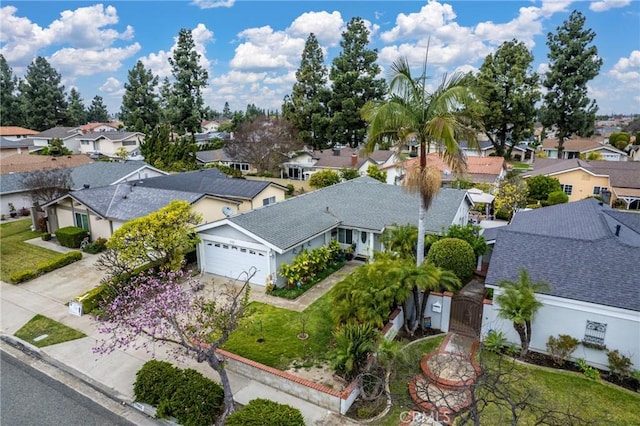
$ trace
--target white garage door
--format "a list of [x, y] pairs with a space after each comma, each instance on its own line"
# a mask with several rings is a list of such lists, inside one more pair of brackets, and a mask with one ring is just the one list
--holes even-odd
[[268, 275], [268, 256], [267, 252], [231, 244], [218, 242], [205, 241], [206, 272], [236, 279], [244, 272], [249, 271], [251, 267], [255, 267], [257, 270], [250, 283], [264, 286]]

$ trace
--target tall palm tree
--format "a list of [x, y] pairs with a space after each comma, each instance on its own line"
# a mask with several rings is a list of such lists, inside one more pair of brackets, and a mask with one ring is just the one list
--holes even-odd
[[538, 310], [542, 307], [542, 303], [536, 299], [535, 293], [539, 292], [550, 291], [550, 285], [544, 281], [532, 282], [527, 271], [523, 268], [520, 272], [519, 281], [502, 280], [497, 284], [505, 290], [494, 298], [499, 305], [498, 315], [502, 318], [512, 321], [513, 326], [520, 338], [521, 342], [521, 351], [520, 356], [523, 357], [527, 354], [531, 339], [531, 324], [534, 317]]

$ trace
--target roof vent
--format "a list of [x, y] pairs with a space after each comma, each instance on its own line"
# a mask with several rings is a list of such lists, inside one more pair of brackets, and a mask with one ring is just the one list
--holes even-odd
[[85, 184], [83, 185], [84, 189], [88, 189], [90, 188], [90, 184]]
[[616, 225], [615, 236], [619, 236], [621, 227], [621, 225], [619, 224]]
[[332, 151], [334, 156], [340, 156], [340, 149], [338, 148], [333, 148], [333, 150]]

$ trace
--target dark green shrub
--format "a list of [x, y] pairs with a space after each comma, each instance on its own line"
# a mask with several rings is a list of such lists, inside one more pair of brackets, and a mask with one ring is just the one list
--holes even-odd
[[185, 426], [192, 426], [209, 425], [214, 424], [221, 413], [224, 403], [224, 395], [222, 387], [193, 369], [187, 369], [179, 372], [178, 384], [169, 401], [170, 415], [176, 418], [179, 423]]
[[464, 285], [472, 277], [476, 262], [473, 248], [469, 243], [463, 240], [455, 238], [444, 238], [433, 243], [427, 255], [427, 262], [441, 268], [446, 269], [454, 273]]
[[19, 271], [15, 272], [10, 276], [10, 280], [11, 282], [16, 284], [24, 282], [32, 279], [36, 277], [37, 275], [34, 271], [30, 270], [22, 270], [24, 271]]
[[106, 247], [107, 239], [103, 238], [99, 238], [94, 241], [86, 245], [84, 249], [85, 252], [92, 254], [96, 254], [106, 250]]
[[52, 237], [50, 233], [46, 233], [41, 235], [41, 239], [44, 241], [49, 241], [53, 238]]
[[258, 398], [251, 401], [246, 405], [228, 417], [225, 422], [225, 426], [261, 426], [265, 425], [276, 426], [305, 426], [304, 419], [299, 410], [288, 405], [281, 404], [270, 400]]
[[486, 241], [484, 236], [480, 235], [481, 227], [476, 225], [470, 224], [463, 226], [454, 224], [449, 227], [446, 236], [450, 238], [457, 238], [468, 242], [472, 247], [476, 257], [483, 255], [487, 249]]
[[179, 383], [178, 378], [180, 374], [180, 369], [165, 361], [151, 360], [144, 364], [142, 368], [136, 373], [136, 380], [134, 384], [134, 394], [137, 401], [144, 402], [158, 407], [161, 401], [170, 399], [175, 390], [175, 386]]
[[88, 236], [88, 232], [82, 228], [77, 227], [73, 226], [65, 227], [56, 230], [55, 234], [58, 241], [62, 246], [72, 248], [79, 248], [83, 239]]
[[291, 196], [294, 194], [295, 188], [293, 184], [287, 184], [286, 187], [286, 195]]
[[47, 273], [65, 266], [73, 263], [77, 261], [82, 259], [82, 253], [78, 251], [74, 251], [65, 254], [58, 258], [48, 262], [42, 262], [37, 265], [37, 270], [39, 274]]
[[569, 199], [569, 196], [563, 191], [557, 191], [549, 194], [547, 201], [547, 205], [553, 205], [567, 203]]
[[82, 304], [84, 314], [90, 313], [99, 306], [105, 295], [106, 285], [101, 285], [96, 287], [80, 296], [75, 299]]
[[563, 365], [566, 359], [573, 353], [580, 343], [579, 340], [568, 335], [562, 334], [557, 337], [549, 336], [546, 346], [549, 353], [552, 357], [555, 363], [559, 365]]
[[612, 375], [619, 377], [630, 377], [632, 370], [632, 362], [630, 358], [624, 355], [620, 354], [619, 350], [615, 349], [617, 350], [607, 351], [608, 365], [609, 369]]

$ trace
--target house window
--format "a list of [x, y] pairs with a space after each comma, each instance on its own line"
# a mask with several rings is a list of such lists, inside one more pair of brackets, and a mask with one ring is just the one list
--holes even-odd
[[607, 324], [587, 320], [585, 333], [584, 337], [583, 342], [592, 344], [597, 345], [604, 345], [605, 336], [606, 332]]
[[89, 231], [89, 224], [88, 215], [84, 213], [75, 212], [75, 226], [85, 229], [87, 231]]
[[87, 140], [81, 140], [81, 145], [83, 145], [87, 146], [91, 143]]
[[569, 196], [573, 195], [572, 194], [573, 186], [571, 185], [565, 184], [561, 184], [561, 188], [563, 192], [564, 192]]
[[607, 187], [603, 187], [595, 186], [593, 190], [593, 195], [600, 195], [602, 192], [607, 190]]
[[137, 145], [137, 141], [133, 140], [134, 141], [124, 141], [122, 142], [122, 146], [135, 146]]
[[271, 197], [263, 199], [263, 206], [264, 206], [275, 203], [276, 201], [276, 197], [274, 196]]
[[340, 228], [339, 230], [338, 228], [338, 242], [344, 244], [352, 244], [353, 242], [353, 231], [350, 229], [344, 229]]

